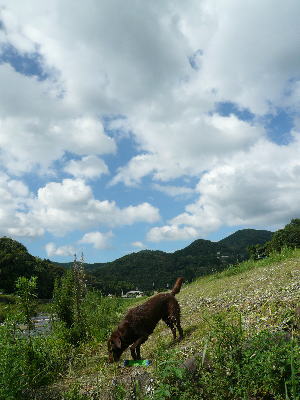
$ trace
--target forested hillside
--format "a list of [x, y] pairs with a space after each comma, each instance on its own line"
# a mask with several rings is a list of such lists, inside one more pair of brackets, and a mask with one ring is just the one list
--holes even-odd
[[25, 246], [18, 242], [7, 237], [2, 237], [0, 240], [0, 291], [7, 293], [13, 293], [15, 290], [15, 283], [18, 277], [22, 276], [28, 278], [32, 276], [37, 276], [38, 288], [38, 298], [51, 298], [55, 279], [64, 273], [64, 269], [60, 266], [54, 265], [51, 261], [32, 256], [27, 250]]
[[263, 244], [272, 237], [272, 232], [263, 230], [246, 229], [240, 230], [218, 242], [213, 242], [208, 240], [198, 239], [185, 248], [171, 253], [167, 253], [160, 251], [145, 250], [127, 255], [112, 262], [104, 264], [87, 264], [86, 268], [92, 276], [93, 285], [100, 289], [105, 293], [109, 292], [119, 294], [123, 290], [134, 288], [147, 291], [167, 288], [179, 276], [184, 276], [187, 281], [191, 281], [197, 277], [209, 274], [210, 273], [223, 270], [227, 266], [246, 259], [248, 246], [258, 245]]
[[[191, 281], [198, 277], [217, 271], [221, 271], [229, 265], [245, 259], [247, 255], [247, 247], [263, 244], [272, 237], [272, 232], [249, 229], [237, 231], [237, 232], [218, 242], [213, 242], [208, 240], [198, 239], [185, 248], [171, 253], [161, 251], [145, 250], [127, 255], [112, 262], [105, 263], [85, 264], [88, 284], [99, 290], [104, 294], [110, 293], [119, 295], [123, 292], [137, 288], [144, 291], [160, 290], [169, 287], [178, 276], [184, 276], [186, 281]], [[20, 276], [30, 277], [34, 275], [38, 277], [38, 294], [40, 298], [51, 298], [55, 279], [63, 274], [64, 270], [70, 268], [73, 263], [58, 263], [32, 256], [22, 244], [4, 236], [0, 241], [0, 289], [6, 293], [14, 292], [16, 279]]]

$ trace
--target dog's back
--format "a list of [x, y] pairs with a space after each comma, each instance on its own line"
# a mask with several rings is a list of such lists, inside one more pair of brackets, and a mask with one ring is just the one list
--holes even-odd
[[152, 333], [159, 320], [163, 319], [165, 323], [169, 316], [173, 315], [175, 319], [180, 317], [180, 308], [178, 302], [174, 296], [179, 293], [183, 282], [183, 278], [178, 278], [175, 283], [170, 293], [160, 293], [153, 296], [148, 300], [142, 304], [129, 310], [125, 316], [124, 321], [128, 322], [132, 330], [137, 334], [147, 332], [148, 335]]

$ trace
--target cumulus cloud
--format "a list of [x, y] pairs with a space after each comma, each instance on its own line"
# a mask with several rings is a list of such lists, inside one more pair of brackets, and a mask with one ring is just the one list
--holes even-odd
[[158, 209], [146, 202], [139, 204], [135, 206], [131, 205], [123, 208], [118, 207], [115, 202], [106, 200], [100, 201], [94, 197], [91, 187], [82, 180], [78, 179], [65, 179], [61, 182], [51, 182], [39, 189], [37, 197], [32, 204], [32, 210], [29, 217], [36, 221], [48, 231], [57, 235], [61, 235], [74, 229], [87, 229], [97, 225], [113, 227], [133, 224], [139, 222], [153, 223], [159, 220], [160, 217]]
[[288, 94], [287, 90], [290, 78], [299, 77], [299, 49], [295, 48], [295, 42], [294, 38], [299, 36], [300, 28], [296, 16], [299, 12], [299, 2], [291, 0], [284, 4], [280, 4], [275, 10], [271, 0], [263, 2], [255, 1], [240, 7], [240, 3], [235, 0], [224, 0], [220, 2], [205, 2], [208, 14], [212, 16], [210, 25], [211, 33], [209, 41], [201, 47], [204, 53], [202, 68], [200, 74], [202, 83], [208, 88], [215, 88], [218, 92], [218, 97], [235, 102], [240, 106], [248, 108], [256, 114], [263, 114], [269, 112], [273, 107], [282, 105], [283, 100]]
[[164, 193], [168, 195], [173, 197], [182, 196], [189, 196], [195, 193], [195, 190], [192, 188], [185, 186], [164, 185], [159, 184], [156, 183], [152, 185], [153, 189]]
[[155, 180], [166, 181], [183, 176], [198, 176], [205, 170], [212, 167], [215, 163], [223, 160], [236, 152], [245, 150], [255, 143], [259, 138], [264, 137], [265, 132], [262, 127], [240, 120], [234, 115], [223, 117], [216, 114], [208, 116], [190, 115], [186, 117], [182, 115], [173, 118], [172, 121], [164, 122], [152, 120], [146, 122], [136, 117], [132, 123], [132, 128], [138, 139], [143, 141], [143, 148], [149, 152], [139, 155], [131, 159], [127, 165], [121, 168], [113, 179], [112, 184], [120, 182], [130, 186], [140, 183], [143, 177], [152, 173]]
[[0, 97], [0, 140], [1, 146], [0, 161], [9, 172], [16, 174], [20, 174], [34, 170], [38, 167], [43, 170], [47, 170], [55, 160], [61, 159], [66, 152], [82, 155], [92, 155], [114, 153], [116, 149], [115, 141], [105, 134], [102, 123], [98, 118], [87, 115], [78, 117], [75, 110], [71, 111], [66, 106], [63, 99], [53, 98], [50, 90], [51, 86], [49, 82], [40, 82], [34, 77], [27, 77], [15, 71], [10, 65], [0, 65], [0, 81], [3, 82]]
[[84, 235], [80, 241], [79, 239], [79, 243], [85, 243], [93, 245], [94, 248], [99, 249], [105, 249], [110, 247], [110, 240], [113, 236], [112, 232], [103, 233], [98, 231], [94, 231], [96, 232], [89, 232], [85, 234]]
[[153, 242], [169, 241], [180, 240], [184, 240], [193, 239], [199, 236], [199, 232], [194, 227], [188, 226], [181, 227], [174, 225], [167, 225], [160, 227], [155, 227], [150, 230], [147, 235], [147, 240]]
[[[120, 0], [75, 5], [68, 0], [53, 3], [51, 10], [42, 2], [31, 0], [26, 8], [14, 1], [4, 2], [6, 7], [2, 9], [2, 22], [5, 28], [1, 37], [2, 43], [9, 43], [22, 53], [39, 51], [45, 68], [57, 72], [43, 82], [15, 75], [7, 81], [8, 90], [16, 90], [15, 95], [3, 96], [5, 100], [22, 98], [31, 90], [30, 102], [18, 101], [17, 111], [26, 119], [14, 121], [14, 132], [20, 132], [19, 142], [23, 143], [21, 132], [28, 138], [33, 116], [38, 114], [41, 120], [35, 122], [35, 129], [46, 138], [54, 136], [51, 160], [60, 158], [65, 150], [83, 155], [116, 151], [112, 140], [103, 134], [98, 142], [99, 123], [95, 115], [122, 114], [127, 115], [134, 136], [141, 153], [119, 171], [113, 183], [137, 184], [146, 174], [154, 174], [155, 179], [166, 180], [189, 174], [197, 175], [227, 154], [250, 147], [263, 132], [257, 126], [253, 128], [232, 116], [227, 118], [209, 115], [218, 101], [230, 101], [259, 115], [272, 111], [282, 104], [287, 105], [298, 82], [299, 50], [294, 38], [299, 36], [299, 3], [294, 0], [289, 0], [287, 4], [274, 8], [271, 1], [263, 3], [256, 1], [242, 8], [237, 0], [189, 2], [172, 1], [156, 4], [136, 3], [134, 7], [120, 7]], [[28, 157], [12, 154], [16, 169], [21, 168], [20, 163], [30, 162]], [[64, 143], [65, 132], [72, 132], [68, 145]], [[46, 152], [36, 144], [37, 152], [45, 156]], [[37, 141], [33, 138], [27, 142], [32, 145]], [[58, 87], [60, 95], [52, 96]], [[59, 120], [57, 126], [53, 122], [52, 117]], [[33, 162], [40, 162], [42, 158], [33, 158]], [[77, 135], [82, 131], [90, 134]], [[26, 155], [31, 152], [25, 147]], [[291, 88], [291, 79], [295, 82]]]
[[58, 246], [57, 246], [52, 242], [50, 242], [45, 245], [45, 249], [48, 257], [59, 256], [72, 256], [74, 255], [76, 251], [74, 247], [70, 245]]
[[133, 247], [140, 248], [140, 249], [145, 248], [145, 246], [143, 242], [139, 241], [136, 241], [131, 243]]
[[[265, 224], [272, 220], [281, 223], [297, 212], [299, 198], [297, 185], [299, 142], [297, 131], [293, 133], [293, 144], [284, 147], [276, 145], [267, 139], [263, 116], [277, 113], [280, 106], [296, 118], [299, 112], [300, 60], [298, 38], [300, 34], [299, 14], [300, 4], [297, 0], [288, 0], [274, 7], [272, 0], [249, 2], [243, 5], [237, 0], [223, 0], [144, 2], [129, 4], [116, 0], [77, 2], [53, 0], [50, 7], [45, 2], [30, 0], [25, 3], [15, 0], [3, 0], [1, 10], [0, 53], [4, 54], [6, 46], [13, 46], [17, 56], [27, 57], [37, 54], [45, 77], [25, 76], [6, 63], [0, 64], [0, 165], [9, 175], [2, 175], [1, 219], [3, 232], [32, 236], [43, 234], [45, 230], [57, 234], [76, 229], [98, 229], [98, 225], [111, 227], [139, 222], [153, 223], [159, 220], [159, 211], [148, 202], [121, 208], [114, 201], [97, 199], [84, 179], [95, 179], [108, 172], [108, 167], [100, 157], [105, 154], [118, 156], [117, 141], [104, 130], [107, 125], [105, 117], [122, 115], [122, 119], [111, 124], [111, 129], [120, 129], [134, 141], [135, 154], [123, 165], [119, 165], [110, 183], [138, 186], [147, 175], [156, 182], [156, 189], [175, 195], [181, 191], [170, 181], [186, 176], [198, 178], [198, 201], [186, 206], [185, 211], [166, 222], [166, 226], [152, 228], [149, 239], [191, 237], [198, 232], [209, 232], [224, 224]], [[49, 172], [51, 168], [55, 169], [57, 182], [42, 183], [35, 197], [17, 177], [27, 173]], [[243, 121], [235, 115], [222, 116], [217, 113], [219, 102], [230, 102], [239, 110], [245, 109], [253, 113], [252, 121]], [[60, 182], [60, 166], [75, 178]], [[10, 182], [19, 189], [18, 195], [13, 194]], [[65, 154], [74, 159], [65, 165]]]
[[[114, 201], [101, 201], [95, 198], [91, 187], [82, 180], [78, 179], [66, 179], [61, 182], [50, 182], [38, 190], [37, 196], [30, 194], [27, 187], [20, 181], [12, 180], [3, 173], [0, 177], [0, 191], [1, 195], [0, 210], [1, 233], [21, 237], [34, 237], [43, 235], [47, 231], [59, 236], [76, 229], [82, 230], [100, 226], [107, 226], [112, 227], [130, 225], [140, 222], [149, 223], [157, 222], [160, 217], [158, 209], [146, 202], [122, 208], [118, 207]], [[91, 239], [91, 235], [83, 239]]]
[[82, 158], [81, 160], [72, 160], [68, 162], [64, 169], [68, 173], [72, 175], [77, 178], [93, 179], [97, 178], [103, 174], [108, 174], [109, 172], [108, 168], [104, 161], [98, 157], [90, 155]]
[[30, 237], [41, 236], [44, 232], [44, 228], [34, 223], [28, 223], [26, 217], [30, 204], [31, 193], [26, 185], [21, 180], [11, 179], [6, 173], [0, 173], [0, 234], [17, 237]]
[[[170, 227], [181, 229], [192, 228], [198, 231], [199, 235], [205, 235], [217, 229], [222, 225], [233, 226], [249, 226], [258, 227], [282, 225], [299, 213], [300, 190], [299, 189], [300, 163], [298, 155], [300, 150], [300, 134], [295, 132], [293, 143], [287, 146], [280, 146], [264, 140], [259, 142], [247, 153], [238, 154], [223, 164], [215, 167], [203, 175], [197, 186], [199, 197], [197, 201], [186, 206], [186, 211], [170, 220]], [[150, 239], [157, 237], [172, 240], [172, 235], [168, 235], [168, 229], [156, 227], [151, 229], [148, 235]]]

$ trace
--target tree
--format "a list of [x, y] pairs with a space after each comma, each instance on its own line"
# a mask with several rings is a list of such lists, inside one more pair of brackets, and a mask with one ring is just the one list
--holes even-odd
[[53, 303], [54, 311], [59, 319], [64, 323], [69, 330], [71, 341], [76, 344], [86, 337], [87, 333], [85, 327], [85, 318], [83, 308], [83, 301], [86, 295], [86, 290], [85, 273], [83, 267], [83, 261], [77, 262], [76, 258], [71, 269], [66, 271], [65, 275], [56, 281], [53, 296]]
[[15, 285], [16, 287], [18, 298], [18, 302], [25, 319], [25, 324], [26, 322], [29, 337], [30, 337], [30, 333], [33, 327], [33, 323], [31, 318], [36, 308], [36, 304], [35, 300], [37, 296], [36, 297], [37, 282], [37, 278], [38, 277], [34, 276], [29, 279], [25, 277], [19, 277], [17, 280]]
[[269, 251], [280, 251], [284, 246], [292, 248], [300, 248], [300, 219], [292, 219], [290, 223], [285, 226], [284, 228], [277, 231], [274, 234], [271, 241], [267, 245]]

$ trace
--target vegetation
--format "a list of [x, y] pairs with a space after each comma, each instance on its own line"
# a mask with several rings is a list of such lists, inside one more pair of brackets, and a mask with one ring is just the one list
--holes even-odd
[[37, 277], [32, 277], [29, 279], [25, 277], [19, 277], [16, 282], [16, 291], [18, 298], [18, 304], [19, 302], [21, 312], [24, 317], [25, 322], [27, 326], [28, 334], [30, 336], [31, 329], [33, 328], [33, 324], [31, 318], [35, 311], [36, 307], [35, 299], [36, 297], [37, 281]]
[[[106, 339], [108, 333], [116, 323], [119, 314], [135, 300], [126, 301], [122, 299], [102, 297], [100, 293], [90, 292], [80, 298], [80, 314], [77, 313], [76, 294], [73, 298], [74, 303], [71, 309], [73, 313], [73, 320], [69, 327], [64, 319], [65, 314], [54, 314], [51, 333], [47, 335], [35, 335], [31, 318], [31, 314], [34, 310], [34, 293], [37, 279], [21, 277], [17, 281], [18, 294], [21, 307], [18, 312], [8, 316], [0, 329], [0, 400], [34, 399], [38, 394], [40, 389], [45, 385], [49, 385], [61, 376], [75, 367], [82, 358], [83, 349], [92, 349], [98, 343]], [[66, 285], [62, 284], [56, 291], [57, 296], [64, 297]], [[66, 398], [74, 399], [75, 388], [66, 391]], [[78, 282], [73, 276], [72, 284], [73, 294], [78, 288]], [[27, 322], [27, 334], [20, 323]], [[54, 310], [65, 307], [61, 302], [59, 306], [55, 305]], [[49, 395], [48, 391], [42, 393], [42, 399]], [[67, 276], [66, 281], [70, 285], [70, 281]]]
[[247, 249], [249, 245], [263, 244], [272, 237], [272, 232], [260, 230], [247, 229], [236, 232], [225, 239], [218, 242], [213, 242], [201, 239], [195, 241], [184, 249], [171, 253], [167, 253], [160, 251], [155, 251], [145, 250], [127, 255], [110, 263], [103, 264], [95, 264], [85, 265], [91, 275], [90, 280], [91, 284], [105, 294], [110, 293], [120, 295], [122, 290], [127, 291], [137, 287], [146, 292], [154, 289], [157, 290], [165, 289], [173, 283], [178, 276], [184, 276], [186, 281], [191, 281], [200, 276], [206, 275], [216, 271], [221, 271], [230, 265], [247, 258]]
[[157, 384], [149, 398], [157, 400], [168, 399], [206, 399], [217, 400], [250, 399], [299, 399], [300, 385], [298, 377], [300, 370], [299, 352], [300, 348], [298, 340], [288, 338], [286, 332], [275, 332], [263, 331], [250, 335], [243, 329], [239, 315], [224, 313], [217, 313], [210, 318], [210, 331], [207, 337], [207, 345], [205, 351], [196, 358], [192, 371], [185, 367], [184, 362], [180, 365], [177, 360], [181, 353], [165, 352], [161, 354], [156, 368]]
[[258, 244], [249, 246], [249, 254], [252, 259], [257, 259], [262, 258], [268, 256], [273, 252], [279, 252], [285, 247], [292, 248], [292, 249], [300, 247], [300, 219], [292, 219], [290, 223], [285, 226], [284, 228], [277, 231], [273, 234], [271, 240], [266, 242], [263, 244]]
[[18, 277], [22, 276], [28, 278], [35, 275], [37, 278], [37, 294], [39, 298], [51, 298], [55, 279], [63, 274], [63, 268], [53, 264], [48, 260], [43, 260], [29, 254], [25, 246], [18, 242], [7, 237], [2, 237], [0, 240], [0, 292], [8, 293], [13, 293], [15, 290], [15, 283]]
[[235, 252], [235, 256], [240, 257], [240, 260], [244, 260], [248, 258], [249, 254], [248, 249], [250, 246], [257, 245], [262, 245], [271, 240], [273, 236], [272, 232], [264, 230], [244, 229], [238, 231], [227, 237], [223, 239], [219, 242], [228, 247]]
[[[35, 293], [38, 287], [38, 278], [22, 277], [16, 280], [16, 292], [14, 296], [2, 296], [4, 305], [12, 307], [0, 329], [0, 399], [11, 400], [27, 399], [44, 400], [117, 400], [133, 398], [147, 400], [217, 400], [300, 400], [300, 358], [300, 292], [299, 288], [300, 266], [300, 249], [290, 248], [284, 240], [280, 252], [271, 251], [267, 257], [256, 260], [250, 260], [221, 269], [213, 274], [198, 279], [183, 288], [178, 297], [182, 310], [182, 323], [185, 334], [182, 342], [173, 342], [168, 328], [160, 324], [152, 336], [142, 347], [142, 354], [152, 360], [152, 366], [145, 368], [120, 368], [117, 364], [107, 365], [106, 339], [127, 308], [133, 303], [144, 300], [105, 297], [88, 286], [81, 265], [74, 265], [55, 284], [53, 307], [52, 330], [48, 335], [35, 335], [31, 319], [36, 307]], [[178, 255], [183, 257], [185, 252], [193, 257], [205, 243], [197, 241]], [[123, 358], [131, 357], [129, 350]]]
[[[171, 253], [156, 251], [145, 250], [127, 255], [110, 263], [85, 264], [87, 284], [107, 295], [112, 294], [119, 295], [124, 292], [138, 288], [146, 292], [165, 289], [173, 283], [178, 276], [184, 276], [187, 281], [192, 281], [197, 277], [209, 274], [216, 271], [221, 271], [229, 265], [247, 258], [247, 246], [252, 245], [263, 244], [272, 237], [272, 232], [247, 229], [241, 230], [218, 242], [200, 239], [195, 241], [184, 249]], [[50, 299], [53, 294], [55, 280], [63, 275], [65, 269], [72, 269], [72, 263], [55, 263], [35, 257], [29, 254], [25, 246], [18, 242], [4, 236], [0, 241], [0, 289], [6, 293], [13, 293], [15, 289], [15, 281], [20, 276], [28, 278], [32, 276], [37, 276], [37, 298]]]

